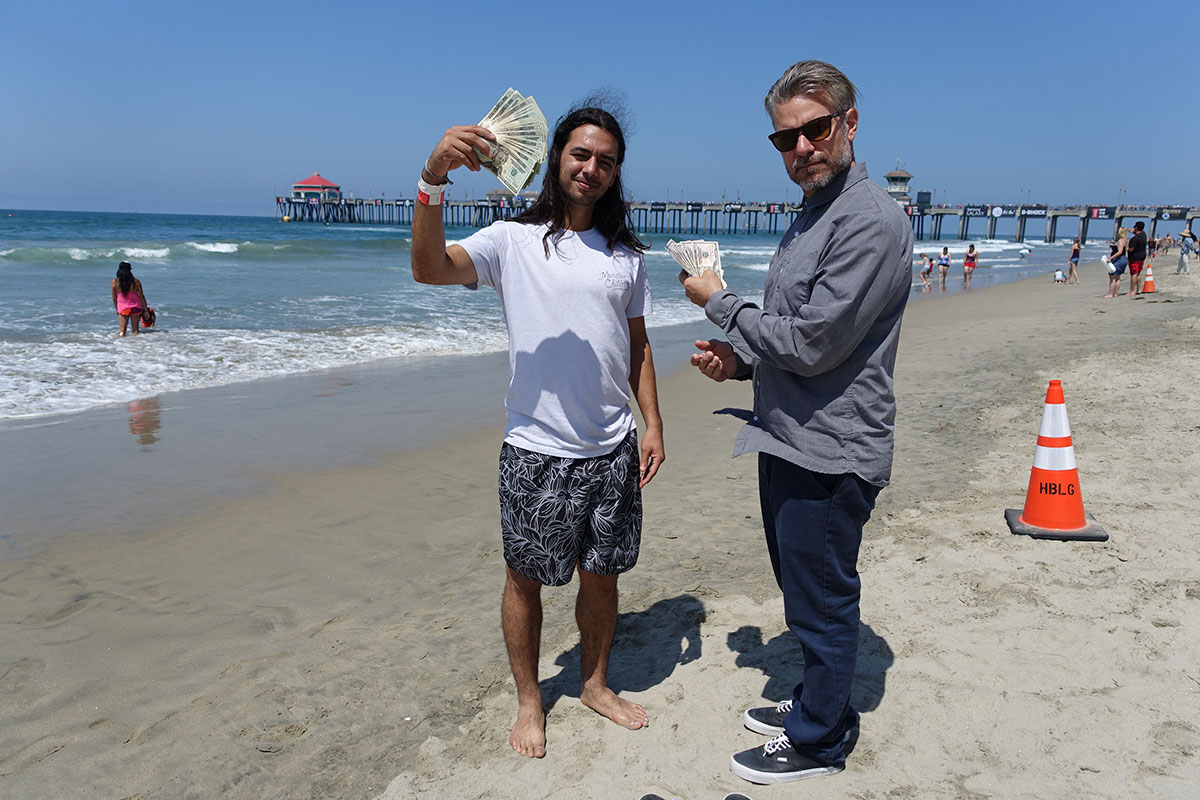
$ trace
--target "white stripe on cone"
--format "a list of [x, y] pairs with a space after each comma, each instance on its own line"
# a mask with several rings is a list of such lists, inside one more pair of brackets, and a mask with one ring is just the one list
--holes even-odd
[[1045, 447], [1040, 445], [1036, 447], [1033, 466], [1039, 469], [1056, 471], [1075, 470], [1077, 466], [1073, 446], [1059, 447]]
[[1046, 437], [1065, 437], [1070, 436], [1070, 428], [1065, 404], [1045, 404], [1039, 435]]

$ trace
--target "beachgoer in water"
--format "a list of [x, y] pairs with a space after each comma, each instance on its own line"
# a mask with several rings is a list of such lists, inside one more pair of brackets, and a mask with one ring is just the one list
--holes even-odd
[[122, 261], [119, 265], [115, 277], [111, 282], [112, 301], [120, 320], [120, 328], [119, 337], [125, 337], [131, 319], [133, 334], [137, 336], [140, 332], [141, 315], [148, 307], [143, 291], [141, 282], [133, 276], [130, 262]]
[[939, 287], [944, 289], [948, 272], [951, 263], [951, 259], [947, 247], [943, 247], [942, 252], [937, 261], [937, 265], [939, 270]]
[[920, 253], [919, 256], [922, 262], [922, 268], [920, 272], [920, 276], [925, 287], [931, 287], [930, 276], [931, 278], [934, 266], [934, 260], [925, 253]]
[[1081, 246], [1079, 238], [1076, 238], [1073, 243], [1068, 263], [1069, 264], [1068, 275], [1068, 283], [1072, 282], [1072, 277], [1077, 285], [1080, 281], [1077, 270], [1077, 266], [1079, 262], [1081, 254]]
[[978, 252], [976, 252], [975, 245], [970, 244], [967, 252], [964, 257], [963, 265], [964, 275], [964, 282], [965, 286], [969, 287], [971, 282], [971, 278], [977, 265]]

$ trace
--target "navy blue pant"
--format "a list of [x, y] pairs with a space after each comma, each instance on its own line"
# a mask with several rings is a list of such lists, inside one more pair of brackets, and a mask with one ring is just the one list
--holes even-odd
[[858, 650], [860, 585], [857, 563], [863, 528], [873, 509], [879, 489], [851, 473], [836, 475], [816, 473], [769, 454], [759, 453], [760, 500], [768, 549], [776, 579], [783, 593], [786, 623], [802, 646], [805, 665], [803, 680], [795, 689], [793, 710], [784, 718], [784, 727], [796, 749], [828, 765], [844, 765], [843, 737], [852, 723], [850, 700]]

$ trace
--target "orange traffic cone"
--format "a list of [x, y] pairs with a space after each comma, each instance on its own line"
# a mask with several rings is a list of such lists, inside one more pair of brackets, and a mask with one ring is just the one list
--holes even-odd
[[1146, 270], [1146, 274], [1143, 285], [1142, 292], [1143, 294], [1148, 293], [1155, 293], [1156, 289], [1151, 266], [1147, 263]]
[[1012, 532], [1045, 539], [1104, 541], [1109, 537], [1090, 515], [1085, 514], [1061, 381], [1050, 380], [1024, 509], [1005, 509], [1005, 518]]

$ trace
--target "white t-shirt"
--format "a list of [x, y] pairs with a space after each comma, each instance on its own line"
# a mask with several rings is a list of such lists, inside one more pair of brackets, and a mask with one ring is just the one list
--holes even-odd
[[627, 319], [644, 316], [650, 309], [649, 285], [643, 256], [619, 245], [615, 252], [608, 249], [605, 237], [594, 229], [580, 232], [564, 231], [556, 243], [551, 236], [548, 259], [542, 245], [547, 226], [500, 221], [459, 242], [471, 258], [481, 284], [493, 287], [500, 297], [509, 334], [510, 382], [506, 397], [507, 425], [505, 441], [519, 448], [554, 456], [584, 459], [612, 452], [636, 424], [630, 407], [630, 335]]

